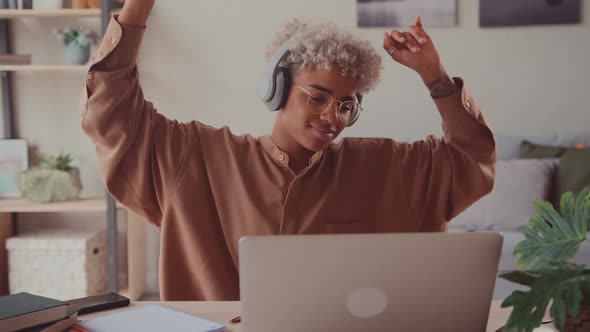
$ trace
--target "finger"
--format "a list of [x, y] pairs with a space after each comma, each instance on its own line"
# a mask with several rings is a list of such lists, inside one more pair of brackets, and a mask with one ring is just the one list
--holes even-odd
[[384, 35], [383, 48], [387, 50], [388, 49], [393, 46], [395, 41], [393, 39], [387, 32], [384, 32]]
[[427, 38], [423, 32], [415, 25], [411, 25], [409, 28], [409, 31], [416, 41], [420, 44], [426, 44], [427, 40]]
[[421, 17], [419, 16], [417, 16], [416, 19], [416, 24], [415, 24], [418, 28], [424, 35], [427, 39], [429, 38], [429, 34], [426, 31], [422, 23]]
[[410, 49], [411, 52], [415, 53], [420, 51], [420, 48], [417, 41], [414, 38], [409, 32], [404, 32], [404, 36], [406, 39], [406, 43], [405, 43], [408, 49]]
[[421, 16], [416, 16], [415, 21], [415, 25], [422, 29], [423, 27], [422, 23]]
[[405, 38], [401, 32], [397, 30], [393, 29], [391, 33], [391, 37], [395, 40], [400, 43], [404, 43], [406, 42]]
[[[392, 47], [395, 47], [396, 49], [405, 48], [407, 47], [402, 43], [400, 43], [397, 41], [390, 35], [386, 32], [384, 32], [384, 37], [383, 48], [388, 52], [390, 51]], [[392, 56], [397, 53], [397, 51], [390, 54]], [[403, 40], [406, 40], [405, 36]]]

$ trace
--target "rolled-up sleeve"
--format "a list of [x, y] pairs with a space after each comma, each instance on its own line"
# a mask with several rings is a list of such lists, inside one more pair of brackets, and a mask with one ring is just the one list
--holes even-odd
[[162, 214], [162, 208], [168, 198], [167, 192], [171, 190], [185, 156], [190, 133], [188, 126], [169, 120], [157, 112], [152, 104], [145, 100], [139, 81], [137, 66], [137, 56], [146, 28], [125, 27], [119, 24], [116, 15], [111, 21], [100, 45], [91, 62], [83, 88], [80, 106], [82, 128], [95, 145], [99, 170], [108, 190], [117, 200], [159, 227]]
[[496, 145], [493, 132], [473, 98], [461, 79], [454, 78], [460, 89], [457, 93], [443, 99], [433, 99], [440, 113], [444, 135], [440, 140], [431, 135], [424, 140], [401, 146], [399, 158], [403, 158], [404, 168], [404, 180], [407, 193], [409, 208], [416, 218], [422, 221], [421, 228], [425, 231], [437, 231], [445, 229], [446, 223], [476, 201], [487, 194], [492, 190], [494, 182], [496, 155]]

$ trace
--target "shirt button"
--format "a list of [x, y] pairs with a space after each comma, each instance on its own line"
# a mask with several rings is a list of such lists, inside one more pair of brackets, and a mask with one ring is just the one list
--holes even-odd
[[280, 156], [279, 154], [279, 159], [280, 161], [284, 161], [285, 160], [285, 156], [281, 154]]
[[111, 44], [115, 44], [116, 42], [116, 38], [112, 38], [111, 40]]

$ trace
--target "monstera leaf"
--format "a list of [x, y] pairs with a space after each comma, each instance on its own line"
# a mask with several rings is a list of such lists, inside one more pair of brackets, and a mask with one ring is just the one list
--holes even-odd
[[504, 328], [505, 332], [512, 328], [519, 332], [529, 332], [540, 325], [548, 305], [551, 303], [550, 313], [555, 325], [559, 330], [563, 330], [567, 316], [575, 317], [578, 313], [580, 304], [590, 288], [590, 276], [581, 266], [572, 264], [564, 264], [557, 268], [549, 270], [525, 271], [518, 271], [502, 274], [498, 277], [531, 287], [530, 291], [515, 291], [502, 302], [501, 307], [514, 307]]
[[513, 254], [519, 257], [517, 264], [520, 268], [539, 269], [548, 269], [554, 265], [566, 262], [577, 253], [580, 243], [586, 239], [586, 233], [590, 219], [590, 190], [586, 187], [575, 200], [572, 192], [567, 192], [561, 196], [561, 213], [560, 215], [548, 201], [536, 200], [533, 204], [538, 215], [531, 218], [529, 224], [524, 228], [523, 232], [525, 239], [516, 245]]

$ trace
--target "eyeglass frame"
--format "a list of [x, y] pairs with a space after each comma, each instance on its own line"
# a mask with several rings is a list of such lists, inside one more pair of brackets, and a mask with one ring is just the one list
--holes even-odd
[[[315, 113], [308, 109], [309, 113], [320, 115], [330, 111], [334, 103], [340, 103], [337, 110], [335, 115], [339, 121], [343, 122], [338, 114], [341, 107], [344, 103], [350, 102], [354, 102], [359, 109], [358, 113], [355, 118], [350, 118], [346, 126], [350, 126], [356, 122], [362, 111], [364, 111], [360, 103], [360, 99], [361, 95], [357, 95], [357, 100], [349, 100], [345, 101], [335, 100], [332, 95], [324, 91], [319, 91], [325, 94], [330, 97], [330, 102], [326, 109], [320, 113]], [[311, 98], [312, 93], [298, 84], [293, 81], [293, 84], [308, 95], [308, 99], [306, 102], [306, 107], [309, 100], [310, 96]]]

